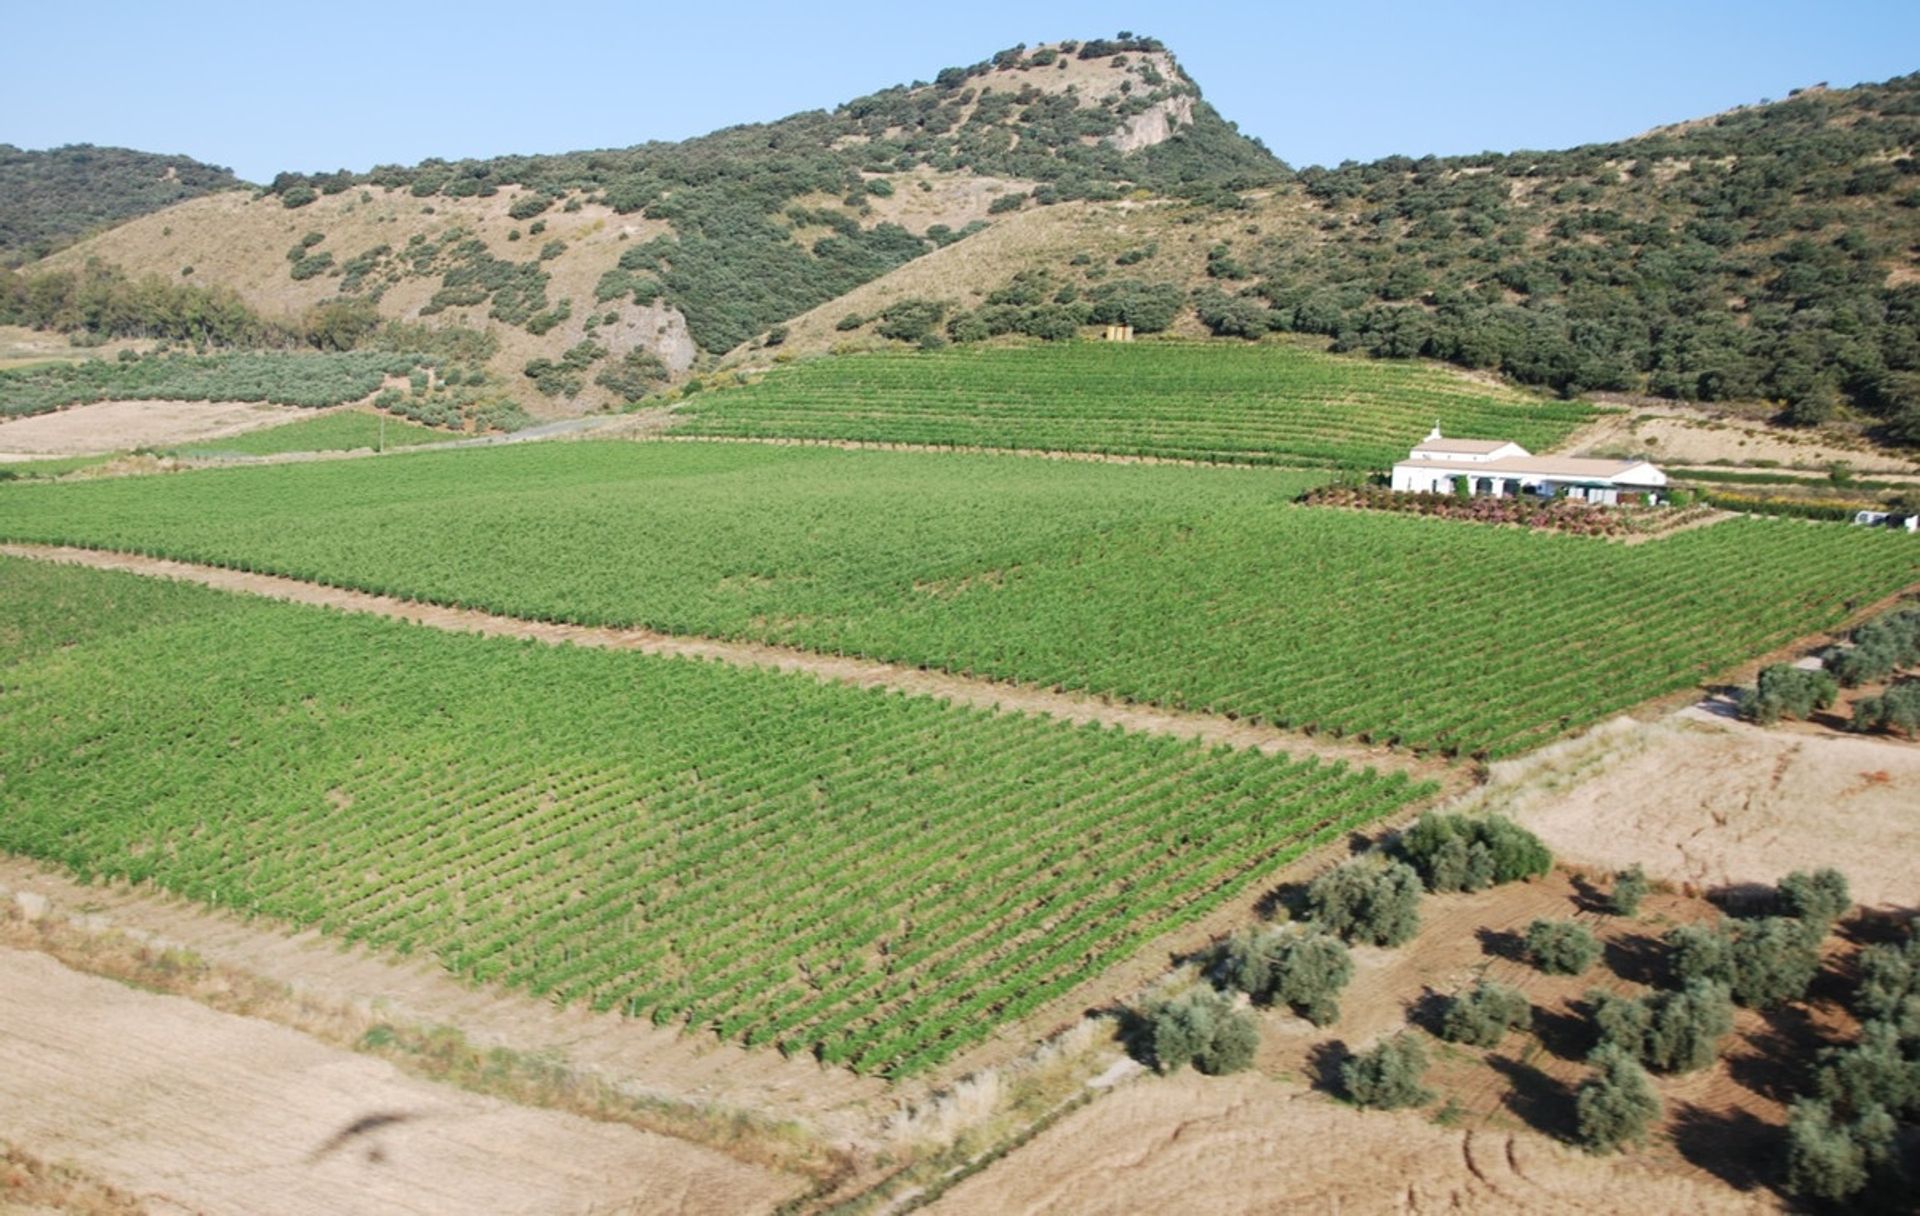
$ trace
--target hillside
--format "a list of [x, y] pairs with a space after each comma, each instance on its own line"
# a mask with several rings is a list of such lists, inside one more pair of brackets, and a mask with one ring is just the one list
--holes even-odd
[[[231, 289], [263, 314], [292, 316], [339, 296], [387, 317], [491, 330], [493, 379], [542, 414], [567, 414], [635, 399], [717, 365], [747, 368], [829, 351], [977, 341], [1007, 334], [1057, 340], [1109, 322], [1197, 337], [1255, 338], [1274, 331], [1322, 336], [1337, 351], [1433, 358], [1569, 396], [1596, 391], [1725, 405], [1801, 427], [1826, 426], [1842, 442], [1920, 443], [1920, 75], [1846, 90], [1817, 89], [1618, 141], [1559, 151], [1377, 161], [1292, 172], [1218, 116], [1159, 42], [1132, 39], [1016, 49], [839, 106], [671, 145], [280, 177], [263, 193], [202, 198], [132, 222], [47, 260], [42, 269], [77, 273], [93, 258], [138, 274]], [[43, 325], [66, 309], [0, 318]]]
[[383, 316], [490, 328], [500, 342], [489, 368], [548, 412], [567, 413], [635, 395], [800, 313], [1028, 208], [1066, 200], [1205, 195], [1284, 179], [1286, 168], [1220, 118], [1158, 41], [1133, 38], [1008, 50], [980, 63], [819, 111], [685, 141], [609, 151], [377, 168], [367, 174], [282, 174], [261, 194], [206, 197], [131, 223], [47, 260], [38, 270], [78, 273], [92, 260], [179, 283], [231, 289], [262, 314], [287, 317], [335, 296], [373, 301]]
[[[1882, 441], [1920, 445], [1920, 75], [1845, 91], [1816, 90], [1614, 143], [1561, 151], [1384, 161], [1302, 170], [1295, 179], [1228, 199], [1129, 201], [1043, 208], [978, 239], [979, 244], [922, 258], [796, 319], [783, 349], [795, 355], [882, 345], [892, 315], [936, 312], [940, 337], [966, 341], [1008, 332], [1052, 338], [1089, 323], [1130, 322], [1138, 329], [1253, 337], [1272, 331], [1325, 335], [1337, 350], [1438, 359], [1566, 394], [1607, 391], [1701, 402], [1766, 402], [1792, 425], [1832, 423]], [[739, 351], [749, 367], [779, 352]]]
[[0, 143], [0, 264], [39, 257], [90, 232], [206, 194], [243, 185], [229, 169], [205, 164], [188, 157], [82, 144], [43, 150], [26, 150]]

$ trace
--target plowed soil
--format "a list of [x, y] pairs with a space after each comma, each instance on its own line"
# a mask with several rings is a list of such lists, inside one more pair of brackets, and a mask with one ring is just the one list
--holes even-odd
[[18, 457], [102, 454], [142, 447], [164, 447], [230, 436], [313, 415], [313, 410], [270, 404], [185, 401], [113, 401], [78, 406], [0, 423], [0, 452]]
[[73, 1162], [105, 1183], [134, 1193], [150, 1211], [331, 1216], [347, 1213], [735, 1213], [765, 1211], [801, 1188], [799, 1181], [681, 1141], [551, 1111], [528, 1109], [406, 1077], [384, 1061], [328, 1047], [290, 1030], [73, 972], [42, 955], [0, 948], [0, 1135], [39, 1158]]

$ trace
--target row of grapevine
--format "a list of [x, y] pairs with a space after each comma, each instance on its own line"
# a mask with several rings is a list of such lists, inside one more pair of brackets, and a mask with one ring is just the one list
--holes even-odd
[[180, 354], [49, 364], [0, 372], [0, 419], [42, 413], [72, 405], [103, 401], [150, 399], [186, 401], [264, 402], [307, 407], [327, 407], [370, 396], [380, 390], [386, 376], [402, 376], [434, 362], [429, 356], [369, 351], [315, 352], [252, 351], [199, 356]]
[[1446, 753], [1509, 755], [1653, 697], [1687, 688], [1920, 580], [1920, 548], [1904, 535], [1781, 520], [1736, 520], [1631, 546], [1445, 520], [1314, 509], [1290, 501], [1311, 479], [1272, 471], [1054, 463], [1007, 457], [847, 452], [754, 445], [581, 443], [266, 468], [88, 484], [0, 485], [0, 537], [141, 551], [525, 617], [762, 641], [1217, 713]]
[[1450, 433], [1508, 438], [1533, 448], [1551, 446], [1592, 415], [1588, 406], [1475, 385], [1452, 373], [1423, 365], [1346, 360], [1290, 345], [1231, 346], [1157, 342], [1134, 345], [1088, 343], [914, 354], [880, 353], [818, 360], [774, 370], [751, 386], [689, 397], [677, 430], [683, 434], [743, 438], [815, 439], [1141, 455], [1237, 463], [1383, 467], [1404, 455], [1438, 417]]
[[0, 847], [397, 951], [434, 955], [458, 973], [548, 996], [897, 1076], [933, 1067], [1215, 907], [1285, 860], [1430, 793], [1398, 776], [971, 709], [762, 670], [457, 636], [121, 575], [0, 560], [0, 705]]

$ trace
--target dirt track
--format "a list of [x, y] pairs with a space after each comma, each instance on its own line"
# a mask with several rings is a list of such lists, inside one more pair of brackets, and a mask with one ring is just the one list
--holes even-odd
[[706, 659], [799, 672], [858, 687], [883, 688], [936, 697], [959, 705], [1042, 714], [1074, 724], [1094, 723], [1297, 756], [1313, 755], [1389, 772], [1402, 771], [1458, 791], [1468, 785], [1472, 776], [1460, 767], [1384, 749], [1314, 737], [1225, 718], [1101, 700], [1018, 685], [998, 683], [872, 661], [751, 643], [716, 641], [662, 634], [651, 631], [536, 622], [477, 611], [413, 602], [275, 576], [128, 554], [37, 544], [0, 544], [0, 554], [194, 582], [214, 588], [399, 619], [446, 630]]
[[253, 1214], [430, 1213], [730, 1213], [764, 1211], [800, 1189], [799, 1181], [680, 1141], [550, 1111], [532, 1110], [406, 1077], [384, 1061], [328, 1047], [290, 1030], [74, 972], [40, 954], [0, 949], [0, 1136], [42, 1158], [72, 1161], [101, 1180], [136, 1193], [150, 1210]]

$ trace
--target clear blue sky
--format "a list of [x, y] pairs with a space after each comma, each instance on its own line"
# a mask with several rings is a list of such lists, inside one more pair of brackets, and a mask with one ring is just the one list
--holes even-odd
[[1825, 80], [1837, 86], [1920, 71], [1920, 0], [1667, 0], [1379, 3], [1037, 2], [760, 4], [561, 2], [421, 4], [351, 0], [320, 4], [141, 2], [17, 5], [6, 19], [9, 47], [0, 74], [0, 142], [38, 148], [78, 141], [191, 154], [262, 182], [280, 170], [366, 169], [376, 163], [620, 146], [782, 116], [983, 59], [1004, 46], [1134, 31], [1164, 39], [1222, 113], [1294, 165], [1412, 154], [1561, 147], [1619, 137]]

